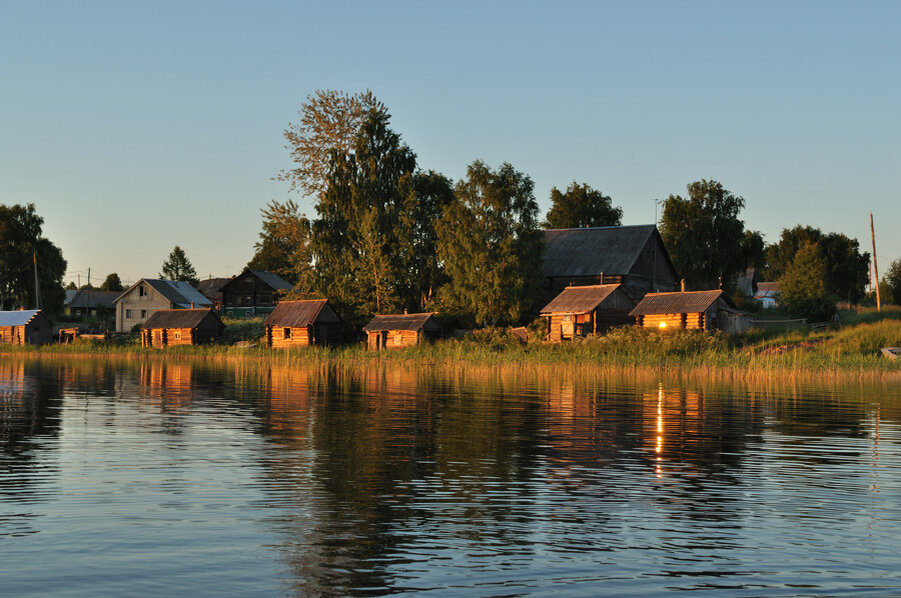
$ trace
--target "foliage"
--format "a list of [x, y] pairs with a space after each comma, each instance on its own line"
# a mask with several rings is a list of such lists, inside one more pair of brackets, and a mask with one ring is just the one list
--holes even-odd
[[767, 247], [767, 263], [766, 277], [771, 280], [778, 280], [789, 268], [798, 252], [804, 245], [809, 243], [818, 245], [826, 266], [825, 283], [828, 291], [842, 300], [856, 303], [863, 298], [869, 277], [869, 252], [860, 253], [858, 241], [839, 233], [824, 234], [820, 229], [808, 226], [798, 225], [790, 229], [783, 229], [779, 241]]
[[117, 273], [110, 273], [106, 278], [100, 287], [100, 290], [105, 291], [123, 291], [123, 287], [120, 279]]
[[66, 269], [66, 262], [59, 248], [42, 235], [43, 218], [37, 215], [34, 204], [8, 206], [0, 204], [0, 309], [6, 310], [18, 307], [33, 308], [38, 302], [35, 292], [34, 268], [36, 260], [39, 281], [40, 307], [48, 312], [55, 313], [61, 310], [65, 295], [62, 282]]
[[[895, 303], [901, 304], [901, 257], [891, 263], [880, 284], [884, 284], [891, 294], [891, 298], [880, 297], [883, 303], [887, 303], [891, 301]], [[882, 291], [882, 285], [879, 290]]]
[[766, 265], [766, 246], [762, 234], [758, 231], [745, 230], [742, 242], [742, 262], [745, 268], [753, 268], [757, 271], [764, 269]]
[[798, 251], [793, 262], [787, 269], [781, 280], [781, 293], [780, 302], [789, 314], [795, 317], [803, 317], [815, 322], [828, 320], [835, 312], [835, 299], [829, 295], [826, 285], [826, 267], [818, 245], [806, 242]]
[[436, 225], [438, 236], [438, 253], [451, 282], [442, 288], [439, 300], [445, 308], [480, 325], [516, 324], [531, 306], [539, 283], [543, 238], [536, 221], [538, 207], [533, 195], [533, 183], [529, 177], [505, 163], [495, 172], [479, 160], [468, 166], [466, 179], [458, 182], [455, 188], [455, 201], [446, 207], [442, 218]]
[[688, 198], [670, 195], [665, 202], [660, 228], [661, 235], [677, 271], [685, 279], [689, 289], [700, 290], [722, 287], [731, 289], [737, 276], [745, 267], [745, 238], [744, 223], [737, 217], [745, 204], [744, 199], [734, 195], [723, 187], [721, 183], [711, 180], [700, 180], [687, 185]]
[[280, 171], [278, 179], [289, 183], [292, 191], [300, 191], [306, 195], [315, 196], [326, 190], [332, 152], [347, 154], [354, 150], [360, 131], [372, 112], [376, 112], [387, 120], [389, 116], [386, 108], [369, 90], [351, 95], [341, 91], [329, 90], [317, 90], [305, 100], [299, 112], [300, 122], [291, 124], [284, 134], [292, 160], [297, 164], [297, 168]]
[[163, 279], [173, 281], [184, 281], [188, 282], [192, 285], [197, 285], [198, 279], [195, 270], [185, 253], [177, 244], [162, 265], [162, 271], [157, 275]]
[[305, 215], [299, 213], [299, 208], [292, 199], [284, 203], [270, 201], [265, 208], [260, 210], [263, 218], [262, 229], [259, 234], [260, 240], [255, 245], [255, 253], [246, 268], [274, 272], [295, 285], [302, 291], [307, 291], [314, 285], [311, 240], [311, 224]]
[[546, 228], [563, 228], [617, 226], [621, 225], [623, 212], [621, 207], [614, 206], [611, 198], [585, 184], [572, 182], [562, 194], [556, 187], [551, 188], [550, 197], [552, 205], [546, 216]]
[[78, 287], [75, 282], [70, 282], [67, 286], [66, 284], [65, 290], [78, 290]]

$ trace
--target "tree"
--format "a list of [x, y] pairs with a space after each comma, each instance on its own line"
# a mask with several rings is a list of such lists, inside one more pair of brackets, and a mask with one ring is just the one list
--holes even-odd
[[162, 264], [162, 272], [158, 274], [160, 278], [173, 281], [184, 281], [188, 282], [192, 285], [196, 285], [198, 281], [196, 273], [190, 261], [180, 247], [176, 245], [166, 261]]
[[316, 196], [325, 191], [332, 151], [336, 151], [340, 154], [352, 153], [363, 125], [373, 110], [386, 118], [390, 118], [385, 106], [368, 90], [351, 95], [341, 91], [329, 90], [317, 90], [305, 100], [299, 112], [300, 122], [291, 124], [284, 132], [288, 150], [298, 167], [281, 171], [277, 179], [289, 182], [291, 191], [299, 191], [307, 195]]
[[766, 265], [766, 246], [762, 234], [758, 231], [745, 230], [744, 237], [742, 241], [742, 261], [744, 266], [748, 268], [753, 268], [758, 271], [764, 269]]
[[265, 208], [260, 210], [263, 217], [262, 229], [259, 234], [260, 240], [255, 245], [255, 254], [247, 265], [248, 268], [274, 272], [298, 287], [301, 292], [307, 292], [314, 286], [312, 269], [311, 224], [305, 215], [299, 213], [299, 207], [290, 199], [284, 203], [272, 201]]
[[123, 291], [122, 283], [117, 273], [110, 273], [106, 278], [100, 287], [100, 290], [105, 291]]
[[[894, 303], [901, 304], [901, 257], [891, 263], [881, 282], [890, 292]], [[886, 298], [881, 297], [882, 302], [887, 302]], [[880, 286], [880, 293], [884, 287]]]
[[688, 198], [670, 195], [665, 202], [660, 227], [661, 236], [669, 252], [676, 270], [682, 275], [691, 288], [699, 290], [721, 287], [732, 288], [737, 276], [745, 267], [743, 256], [743, 244], [745, 240], [744, 223], [738, 216], [745, 203], [743, 197], [735, 196], [716, 181], [700, 180], [687, 185]]
[[455, 185], [455, 201], [448, 205], [436, 227], [438, 235], [438, 254], [451, 281], [441, 289], [441, 302], [452, 312], [479, 325], [494, 325], [518, 322], [531, 305], [540, 280], [543, 240], [537, 221], [538, 207], [533, 195], [533, 183], [529, 177], [505, 163], [495, 172], [479, 160], [468, 166], [466, 178]]
[[[0, 205], [0, 309], [7, 310], [18, 307], [33, 308], [39, 304], [41, 308], [52, 313], [61, 310], [65, 295], [62, 282], [67, 265], [60, 249], [42, 235], [43, 218], [37, 215], [34, 204], [16, 205]], [[37, 264], [39, 297], [35, 295], [35, 263]]]
[[623, 212], [622, 208], [614, 206], [611, 198], [585, 184], [580, 185], [574, 181], [568, 187], [565, 192], [561, 192], [555, 187], [551, 189], [550, 196], [552, 205], [546, 216], [546, 228], [566, 228], [612, 226], [620, 226]]
[[70, 282], [67, 286], [66, 284], [65, 290], [78, 290], [78, 288], [75, 282]]
[[813, 321], [826, 321], [835, 313], [835, 299], [830, 296], [826, 284], [826, 266], [818, 244], [807, 242], [798, 250], [793, 261], [781, 278], [781, 289], [780, 304], [793, 316], [806, 318]]

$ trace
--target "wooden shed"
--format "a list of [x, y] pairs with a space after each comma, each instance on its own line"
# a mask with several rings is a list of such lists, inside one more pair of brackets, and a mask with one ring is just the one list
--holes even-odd
[[743, 332], [750, 327], [751, 319], [750, 315], [739, 310], [722, 290], [647, 294], [629, 314], [635, 317], [638, 325], [648, 328], [667, 329], [698, 329], [708, 331], [720, 329], [728, 333]]
[[41, 310], [18, 310], [16, 311], [0, 311], [0, 343], [5, 344], [26, 345], [41, 345], [53, 341], [53, 322], [46, 317]]
[[332, 344], [338, 340], [340, 319], [325, 299], [315, 300], [283, 301], [277, 304], [264, 323], [266, 334], [266, 346], [274, 348], [285, 348]]
[[431, 313], [417, 313], [419, 314], [376, 315], [363, 329], [367, 335], [367, 346], [371, 350], [408, 347], [417, 345], [424, 340], [433, 340], [440, 337], [441, 333], [440, 326]]
[[636, 302], [624, 292], [619, 284], [574, 286], [565, 289], [541, 310], [540, 316], [548, 318], [549, 325], [548, 342], [558, 342], [601, 332], [613, 326], [629, 324], [635, 320], [628, 313], [636, 306]]
[[224, 327], [221, 320], [214, 310], [209, 308], [201, 309], [158, 310], [151, 315], [145, 323], [141, 332], [141, 338], [142, 346], [160, 348], [183, 345], [196, 345], [211, 342], [220, 336]]

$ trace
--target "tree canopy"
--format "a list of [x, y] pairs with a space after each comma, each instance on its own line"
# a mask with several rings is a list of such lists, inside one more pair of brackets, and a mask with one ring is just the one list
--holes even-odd
[[[60, 311], [65, 297], [62, 281], [67, 265], [60, 249], [42, 235], [43, 218], [37, 215], [34, 204], [0, 205], [0, 309], [31, 308], [39, 307], [52, 313]], [[37, 265], [39, 296], [35, 296], [35, 261]]]
[[120, 279], [117, 273], [114, 272], [107, 275], [106, 279], [104, 281], [100, 287], [100, 290], [105, 291], [123, 291], [123, 287]]
[[660, 232], [676, 269], [691, 289], [700, 290], [722, 287], [731, 288], [740, 272], [746, 267], [744, 256], [746, 252], [744, 224], [739, 215], [745, 204], [744, 199], [725, 189], [721, 183], [711, 180], [700, 180], [687, 185], [688, 197], [670, 195], [665, 202], [660, 225]]
[[[881, 281], [888, 290], [891, 295], [891, 301], [897, 304], [901, 303], [901, 258], [893, 261], [889, 266]], [[882, 296], [881, 301], [887, 302], [886, 298]], [[884, 289], [880, 286], [880, 292]]]
[[532, 180], [505, 162], [496, 172], [479, 160], [468, 166], [467, 177], [455, 185], [455, 200], [448, 205], [436, 227], [438, 235], [438, 253], [451, 282], [442, 288], [441, 302], [449, 311], [479, 326], [518, 323], [534, 301], [541, 274], [543, 237], [537, 223], [538, 207], [534, 198]]
[[826, 283], [826, 264], [819, 247], [816, 243], [806, 242], [797, 251], [792, 262], [786, 269], [781, 279], [781, 287], [780, 304], [793, 316], [806, 318], [812, 321], [826, 321], [835, 313], [835, 299], [829, 295]]
[[550, 197], [552, 205], [546, 216], [546, 227], [551, 228], [562, 228], [620, 226], [623, 213], [622, 208], [614, 206], [611, 198], [585, 184], [579, 184], [573, 181], [564, 192], [560, 192], [556, 187], [551, 188]]
[[308, 289], [312, 286], [312, 267], [311, 224], [305, 215], [299, 213], [299, 208], [293, 200], [282, 203], [273, 200], [264, 208], [260, 210], [263, 218], [262, 229], [259, 234], [260, 240], [255, 245], [255, 253], [247, 265], [248, 268], [273, 272], [295, 285]]
[[162, 265], [162, 270], [159, 274], [160, 278], [173, 281], [186, 281], [193, 285], [198, 284], [198, 279], [194, 268], [184, 252], [177, 244]]

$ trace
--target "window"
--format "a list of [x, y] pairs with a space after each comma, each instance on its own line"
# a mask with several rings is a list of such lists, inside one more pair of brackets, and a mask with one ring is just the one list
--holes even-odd
[[572, 316], [567, 314], [563, 316], [563, 321], [569, 322], [572, 318]]
[[144, 297], [148, 295], [147, 289], [144, 285], [140, 285], [138, 290], [139, 296], [140, 297]]
[[174, 340], [181, 340], [181, 332], [180, 330], [176, 330], [173, 334], [174, 336]]
[[125, 317], [129, 319], [133, 318], [134, 317], [133, 312], [134, 311], [130, 309], [126, 309], [125, 312]]
[[283, 329], [283, 338], [286, 339], [290, 339], [291, 337], [291, 328], [287, 327]]
[[147, 310], [140, 310], [140, 317], [143, 319], [147, 317]]

